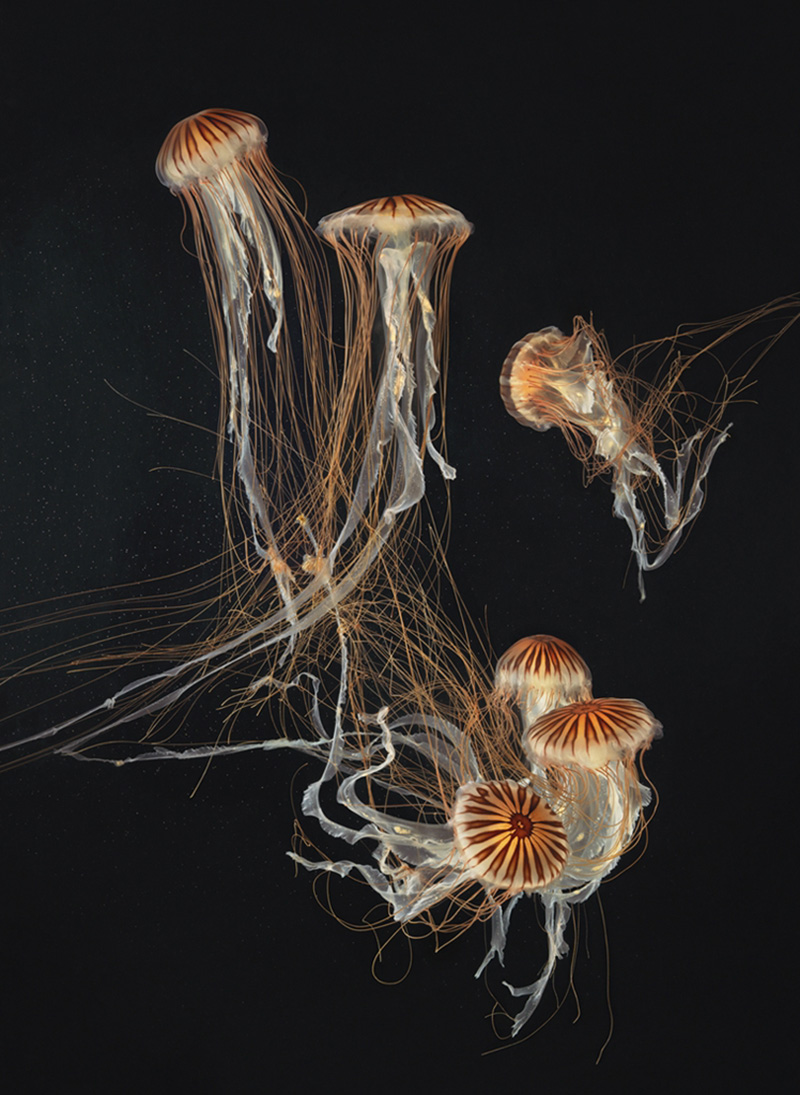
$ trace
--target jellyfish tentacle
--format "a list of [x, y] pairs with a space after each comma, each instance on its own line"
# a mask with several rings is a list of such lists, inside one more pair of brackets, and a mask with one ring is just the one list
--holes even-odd
[[[273, 312], [273, 324], [267, 340], [268, 349], [275, 353], [284, 318], [282, 266], [278, 244], [266, 210], [255, 187], [245, 173], [235, 176], [227, 169], [201, 192], [217, 254], [223, 260], [217, 263], [227, 341], [229, 396], [228, 436], [234, 444], [236, 469], [245, 490], [249, 510], [253, 546], [258, 556], [268, 562], [281, 599], [294, 618], [291, 571], [282, 556], [267, 510], [268, 489], [256, 470], [250, 434], [252, 413], [249, 371], [250, 335], [249, 328], [254, 290], [251, 280], [251, 259], [246, 243], [255, 252], [257, 264], [256, 272]], [[283, 660], [293, 651], [296, 637], [294, 632], [289, 638]], [[266, 537], [267, 546], [261, 545], [259, 530]]]
[[[423, 455], [427, 448], [446, 480], [456, 475], [434, 445], [432, 435], [436, 420], [433, 405], [440, 374], [436, 350], [438, 313], [446, 314], [448, 287], [453, 257], [472, 229], [457, 210], [416, 196], [405, 195], [366, 202], [322, 218], [317, 231], [336, 251], [348, 298], [358, 301], [375, 296], [385, 346], [380, 364], [375, 403], [365, 457], [345, 520], [332, 553], [334, 559], [375, 506], [374, 534], [383, 540], [397, 516], [419, 503], [425, 489]], [[361, 368], [369, 343], [372, 308], [359, 305], [350, 340], [354, 367]], [[430, 287], [436, 282], [439, 301], [433, 301]], [[387, 464], [391, 465], [391, 476], [387, 481]]]
[[490, 943], [486, 954], [474, 975], [476, 979], [480, 977], [495, 958], [501, 967], [504, 965], [504, 956], [511, 916], [519, 901], [524, 895], [520, 893], [515, 895], [504, 905], [499, 905], [494, 911], [491, 918], [491, 930]]
[[515, 1017], [511, 1031], [512, 1037], [516, 1037], [538, 1006], [546, 988], [552, 979], [557, 961], [568, 953], [569, 947], [565, 938], [565, 930], [570, 918], [570, 901], [559, 894], [542, 893], [541, 898], [545, 911], [544, 927], [548, 944], [548, 952], [547, 959], [537, 980], [530, 985], [523, 987], [516, 987], [504, 980], [503, 985], [514, 997], [527, 997], [525, 1004]]
[[416, 299], [420, 310], [422, 327], [417, 337], [416, 358], [417, 387], [419, 395], [420, 418], [423, 432], [423, 445], [439, 468], [442, 477], [446, 480], [456, 479], [456, 469], [447, 462], [434, 443], [432, 434], [436, 423], [435, 398], [441, 373], [436, 357], [434, 341], [434, 332], [436, 324], [436, 313], [429, 296], [432, 260], [430, 245], [417, 244], [423, 263], [415, 263], [412, 272]]

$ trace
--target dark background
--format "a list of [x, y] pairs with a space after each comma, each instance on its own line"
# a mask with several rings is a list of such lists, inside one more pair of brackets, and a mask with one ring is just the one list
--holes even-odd
[[[179, 9], [116, 8], [106, 22], [79, 12], [21, 26], [5, 44], [2, 235], [2, 601], [9, 605], [163, 573], [211, 555], [220, 545], [211, 435], [146, 413], [135, 403], [214, 429], [217, 391], [199, 269], [180, 246], [181, 208], [158, 184], [151, 165], [171, 124], [206, 106], [231, 106], [266, 118], [273, 164], [303, 182], [311, 219], [366, 198], [406, 190], [459, 207], [476, 227], [455, 268], [447, 423], [450, 459], [457, 465], [450, 564], [472, 614], [486, 620], [497, 653], [523, 634], [549, 631], [572, 641], [592, 667], [598, 694], [638, 696], [660, 716], [666, 732], [647, 760], [662, 800], [643, 859], [602, 891], [610, 955], [606, 960], [598, 903], [590, 901], [574, 974], [582, 1015], [571, 999], [535, 1038], [494, 1055], [487, 988], [471, 977], [485, 950], [480, 928], [438, 954], [423, 940], [403, 985], [385, 988], [372, 977], [373, 938], [345, 931], [314, 902], [310, 878], [285, 857], [298, 798], [297, 757], [249, 755], [218, 763], [192, 799], [197, 772], [177, 763], [113, 768], [52, 758], [2, 776], [2, 1066], [8, 1091], [242, 1091], [348, 1085], [358, 1092], [535, 1082], [553, 1090], [703, 1090], [706, 1083], [765, 1077], [786, 1052], [787, 995], [796, 727], [787, 717], [794, 611], [798, 332], [791, 331], [759, 367], [756, 403], [733, 408], [734, 432], [713, 465], [707, 504], [684, 549], [648, 580], [644, 606], [627, 571], [629, 537], [600, 481], [587, 490], [561, 436], [523, 430], [506, 415], [497, 395], [498, 370], [511, 344], [529, 331], [591, 313], [615, 350], [797, 292], [797, 77], [792, 25], [782, 5], [760, 5], [733, 25], [667, 5], [490, 5], [478, 20], [437, 7], [220, 9], [210, 23]], [[518, 985], [533, 979], [545, 950], [530, 904], [515, 915], [507, 974]], [[371, 904], [358, 887], [342, 884], [334, 900], [344, 918], [358, 919]], [[403, 969], [406, 953], [395, 942], [383, 970], [389, 980]], [[601, 1065], [593, 1064], [608, 1032], [607, 969], [615, 1028]], [[566, 961], [556, 983], [567, 993]]]

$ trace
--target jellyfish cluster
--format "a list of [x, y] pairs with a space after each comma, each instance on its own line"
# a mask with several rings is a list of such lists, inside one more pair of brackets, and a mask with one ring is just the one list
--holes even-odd
[[[447, 322], [453, 262], [473, 228], [459, 211], [415, 194], [368, 200], [322, 218], [314, 232], [267, 158], [267, 127], [251, 114], [213, 108], [183, 120], [170, 131], [157, 160], [157, 178], [180, 199], [192, 224], [219, 368], [221, 403], [216, 464], [225, 534], [219, 600], [203, 638], [182, 641], [179, 626], [141, 655], [155, 666], [63, 722], [2, 744], [23, 756], [45, 751], [121, 765], [147, 760], [217, 758], [232, 753], [295, 750], [316, 762], [290, 855], [303, 869], [357, 879], [380, 898], [389, 924], [412, 934], [424, 928], [441, 942], [478, 924], [489, 924], [489, 947], [476, 977], [495, 961], [502, 966], [511, 915], [525, 897], [542, 909], [547, 953], [528, 985], [505, 987], [522, 1005], [510, 1019], [513, 1036], [529, 1021], [567, 948], [571, 911], [594, 893], [642, 834], [651, 792], [640, 766], [643, 754], [661, 733], [661, 725], [644, 704], [631, 698], [594, 698], [589, 667], [568, 642], [540, 633], [518, 640], [495, 664], [465, 612], [445, 610], [441, 587], [449, 582], [441, 523], [421, 508], [431, 467], [446, 485], [454, 476], [442, 431], [441, 387], [447, 364]], [[726, 433], [716, 417], [674, 449], [672, 480], [656, 455], [653, 423], [676, 386], [646, 404], [613, 369], [601, 338], [581, 320], [570, 338], [551, 326], [516, 343], [501, 370], [501, 393], [511, 415], [540, 432], [558, 426], [591, 471], [611, 470], [615, 513], [628, 523], [640, 574], [663, 564], [703, 502], [702, 484]], [[182, 712], [227, 681], [229, 688], [212, 741], [193, 740]], [[654, 485], [661, 500], [660, 531], [652, 533], [642, 496]]]
[[[373, 729], [331, 741], [324, 774], [305, 790], [302, 809], [330, 835], [367, 851], [360, 859], [309, 858], [294, 851], [291, 856], [309, 870], [360, 876], [388, 906], [394, 921], [404, 926], [423, 920], [436, 934], [461, 932], [476, 922], [490, 923], [490, 944], [476, 978], [495, 960], [502, 965], [511, 915], [522, 896], [540, 901], [548, 947], [546, 962], [531, 985], [504, 987], [525, 1001], [511, 1023], [514, 1037], [534, 1013], [560, 959], [568, 950], [565, 934], [573, 907], [589, 899], [642, 833], [642, 810], [651, 800], [650, 788], [639, 780], [638, 758], [661, 733], [661, 723], [636, 699], [593, 699], [590, 670], [570, 644], [549, 635], [536, 635], [519, 640], [498, 660], [493, 687], [479, 718], [470, 726], [423, 710], [393, 718], [387, 707], [367, 721]], [[346, 771], [348, 775], [337, 784], [329, 809], [321, 801], [325, 782]], [[348, 825], [332, 817], [332, 806], [347, 811]]]

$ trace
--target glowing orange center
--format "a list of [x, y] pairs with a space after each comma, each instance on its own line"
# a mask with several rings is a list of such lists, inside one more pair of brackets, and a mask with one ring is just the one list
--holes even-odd
[[510, 826], [515, 836], [521, 839], [529, 837], [533, 829], [533, 824], [529, 816], [524, 814], [516, 813], [510, 817]]

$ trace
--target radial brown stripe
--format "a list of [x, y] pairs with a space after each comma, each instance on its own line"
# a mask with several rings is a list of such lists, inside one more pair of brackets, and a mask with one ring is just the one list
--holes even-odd
[[418, 195], [398, 195], [366, 201], [350, 208], [348, 212], [358, 215], [374, 213], [396, 217], [409, 217], [414, 218], [420, 215], [441, 212], [451, 212], [450, 207]]
[[556, 814], [529, 786], [509, 781], [494, 781], [483, 783], [470, 783], [459, 788], [455, 800], [453, 815], [454, 837], [469, 874], [485, 883], [513, 894], [539, 889], [553, 881], [563, 869], [569, 850], [565, 831]]
[[633, 755], [648, 746], [661, 732], [661, 726], [646, 706], [634, 699], [595, 699], [566, 705], [540, 717], [526, 730], [523, 740], [524, 751], [536, 762], [546, 764], [577, 764], [591, 768], [599, 768], [612, 761]]

